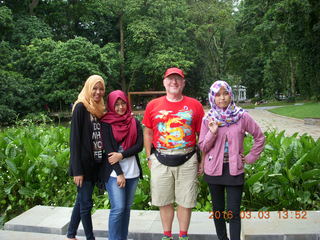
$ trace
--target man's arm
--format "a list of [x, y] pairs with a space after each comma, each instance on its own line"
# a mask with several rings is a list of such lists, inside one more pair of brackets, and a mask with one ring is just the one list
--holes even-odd
[[[145, 127], [144, 130], [144, 145], [147, 159], [148, 158], [149, 158], [151, 154], [152, 143], [153, 137], [153, 130], [147, 127]], [[148, 161], [148, 167], [151, 168], [151, 161]]]

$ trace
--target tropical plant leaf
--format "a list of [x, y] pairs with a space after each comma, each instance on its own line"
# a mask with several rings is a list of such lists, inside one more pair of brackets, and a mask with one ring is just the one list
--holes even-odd
[[6, 162], [9, 172], [10, 170], [14, 175], [18, 175], [18, 170], [15, 163], [12, 161], [8, 159], [4, 162]]
[[35, 194], [35, 190], [32, 189], [27, 187], [22, 186], [18, 192], [20, 193], [18, 194], [24, 195], [30, 197], [31, 197]]
[[302, 173], [301, 177], [305, 182], [305, 180], [318, 179], [320, 183], [320, 169], [313, 169]]
[[263, 171], [259, 172], [251, 176], [245, 181], [248, 186], [251, 186], [261, 179], [265, 173], [266, 172], [261, 172]]
[[13, 188], [16, 184], [17, 183], [13, 183], [7, 187], [4, 188], [4, 190], [7, 195], [11, 194], [12, 187]]

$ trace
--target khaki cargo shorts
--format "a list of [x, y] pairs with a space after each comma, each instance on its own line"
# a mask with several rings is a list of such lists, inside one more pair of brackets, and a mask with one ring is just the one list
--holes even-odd
[[175, 202], [179, 205], [186, 208], [192, 208], [196, 206], [197, 195], [198, 193], [198, 189], [197, 168], [198, 170], [197, 154], [195, 153], [189, 160], [180, 166], [172, 167], [164, 165], [157, 160], [155, 154], [150, 155], [150, 161], [152, 161], [151, 172], [151, 187], [152, 205], [158, 206], [165, 206], [171, 204]]

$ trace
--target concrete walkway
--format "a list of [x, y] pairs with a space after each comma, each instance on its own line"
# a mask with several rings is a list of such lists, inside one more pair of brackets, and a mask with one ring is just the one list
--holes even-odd
[[256, 120], [264, 131], [276, 129], [276, 130], [281, 131], [285, 130], [286, 136], [290, 136], [297, 132], [301, 135], [305, 133], [311, 136], [316, 140], [320, 137], [320, 127], [316, 125], [308, 125], [304, 124], [304, 120], [282, 116], [275, 114], [263, 109], [248, 109], [248, 113]]
[[[272, 212], [265, 211], [261, 212], [244, 212], [241, 214], [242, 222], [242, 240], [320, 240], [320, 211], [310, 211], [304, 212], [300, 211], [278, 212]], [[4, 227], [5, 231], [0, 231], [0, 240], [36, 240], [40, 239], [57, 240], [64, 240], [72, 209], [73, 208], [60, 207], [36, 206], [17, 217], [7, 222]], [[130, 232], [129, 237], [132, 240], [159, 240], [162, 236], [162, 228], [160, 218], [159, 211], [149, 211], [131, 210]], [[210, 217], [210, 213], [206, 212], [193, 212], [189, 232], [190, 239], [195, 240], [217, 240], [213, 221]], [[107, 230], [108, 222], [109, 210], [97, 210], [93, 215], [93, 226], [95, 234], [97, 240], [107, 239], [108, 229]], [[79, 240], [84, 240], [84, 233], [81, 224], [78, 232]], [[176, 217], [173, 226], [173, 233], [177, 234], [179, 229]], [[178, 239], [176, 234], [174, 239]]]

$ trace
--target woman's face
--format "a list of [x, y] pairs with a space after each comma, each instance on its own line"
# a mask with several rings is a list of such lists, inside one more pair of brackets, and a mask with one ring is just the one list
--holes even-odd
[[221, 87], [219, 91], [215, 96], [215, 103], [218, 107], [222, 109], [226, 109], [230, 103], [231, 101], [231, 97], [228, 91], [223, 87]]
[[120, 98], [119, 97], [115, 104], [115, 112], [120, 115], [124, 115], [126, 113], [127, 109], [127, 103]]
[[99, 103], [104, 95], [105, 94], [105, 90], [102, 83], [101, 82], [97, 82], [94, 86], [92, 90], [92, 99], [97, 103]]

